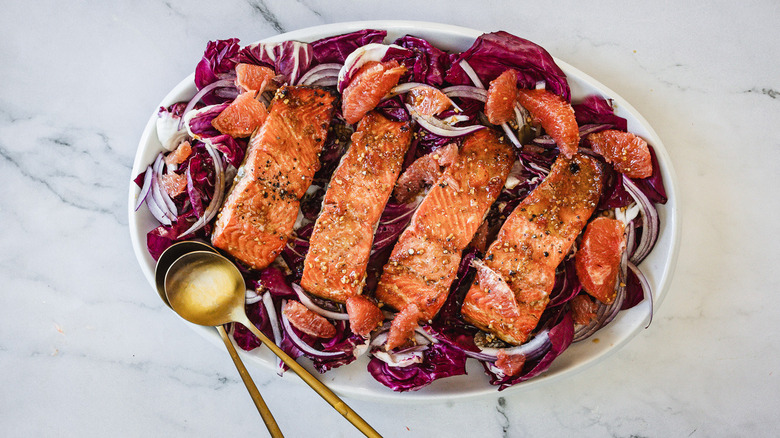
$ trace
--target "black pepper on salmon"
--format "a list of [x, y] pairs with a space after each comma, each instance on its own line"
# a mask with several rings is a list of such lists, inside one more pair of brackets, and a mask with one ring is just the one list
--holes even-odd
[[335, 108], [336, 95], [321, 88], [298, 86], [286, 86], [279, 89], [269, 107], [269, 114], [262, 126], [251, 137], [242, 169], [219, 214], [212, 236], [212, 244], [254, 269], [264, 269], [279, 255], [291, 234], [298, 215], [301, 198], [311, 183], [314, 175], [320, 166], [319, 158]]

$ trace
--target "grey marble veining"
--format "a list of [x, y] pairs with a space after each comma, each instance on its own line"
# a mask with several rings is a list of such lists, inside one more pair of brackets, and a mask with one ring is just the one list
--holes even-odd
[[[164, 307], [139, 270], [128, 239], [127, 192], [133, 158], [143, 127], [163, 95], [194, 69], [208, 40], [238, 36], [244, 44], [281, 32], [327, 23], [375, 19], [407, 19], [448, 23], [489, 31], [504, 29], [545, 46], [551, 53], [607, 85], [634, 105], [658, 132], [671, 156], [679, 179], [683, 229], [678, 266], [668, 294], [652, 325], [610, 358], [569, 377], [523, 391], [501, 393], [473, 400], [410, 404], [348, 399], [348, 404], [386, 436], [593, 437], [651, 437], [772, 436], [780, 427], [778, 393], [780, 286], [775, 265], [780, 258], [778, 225], [780, 172], [780, 60], [777, 56], [779, 5], [770, 0], [734, 5], [728, 2], [601, 2], [597, 5], [571, 1], [531, 5], [503, 0], [487, 2], [331, 2], [326, 0], [194, 2], [4, 2], [0, 19], [0, 120], [0, 290], [0, 430], [7, 436], [266, 436], [266, 431], [223, 347], [206, 341]], [[253, 376], [287, 436], [359, 436], [358, 432], [305, 386], [250, 365]]]

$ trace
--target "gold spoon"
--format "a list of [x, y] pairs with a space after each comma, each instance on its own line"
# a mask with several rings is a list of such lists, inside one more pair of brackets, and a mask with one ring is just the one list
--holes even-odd
[[[273, 416], [237, 352], [225, 329], [219, 324], [216, 328], [226, 346], [228, 351], [270, 434], [274, 438], [281, 438], [283, 435]], [[183, 255], [193, 251], [216, 251], [208, 244], [193, 240], [179, 242], [171, 246], [160, 255], [155, 270], [155, 282], [158, 293], [167, 306], [171, 307], [165, 292], [165, 277], [172, 264]]]
[[245, 312], [245, 286], [244, 279], [235, 265], [226, 258], [217, 253], [209, 251], [194, 251], [179, 257], [170, 267], [164, 281], [165, 292], [173, 310], [185, 319], [196, 324], [208, 326], [217, 326], [231, 322], [241, 323], [260, 339], [263, 344], [267, 347], [316, 392], [365, 435], [371, 437], [381, 437], [377, 432], [325, 385], [276, 345], [249, 320]]

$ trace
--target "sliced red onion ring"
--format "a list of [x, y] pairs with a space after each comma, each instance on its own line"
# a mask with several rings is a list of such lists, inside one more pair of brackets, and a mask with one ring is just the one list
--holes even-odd
[[485, 89], [486, 88], [476, 73], [467, 61], [464, 59], [459, 62], [460, 67], [461, 67], [477, 88]]
[[508, 124], [509, 123], [504, 122], [501, 126], [507, 136], [510, 140], [513, 145], [517, 148], [522, 148], [522, 145], [517, 137], [513, 131]]
[[424, 359], [424, 351], [415, 350], [413, 351], [393, 353], [394, 352], [379, 351], [373, 352], [372, 355], [392, 367], [401, 368], [409, 366], [418, 363], [422, 363]]
[[235, 87], [235, 79], [231, 78], [232, 79], [224, 79], [213, 82], [204, 87], [195, 94], [191, 100], [190, 100], [182, 113], [182, 116], [178, 126], [178, 131], [181, 131], [184, 125], [185, 117], [188, 112], [193, 109], [203, 96], [213, 90], [220, 87]]
[[652, 291], [649, 282], [646, 277], [636, 265], [630, 261], [627, 264], [628, 268], [636, 275], [640, 282], [642, 289], [644, 297], [649, 301], [650, 305], [650, 316], [646, 329], [651, 324], [653, 317], [653, 306], [654, 308]]
[[284, 312], [286, 306], [287, 300], [283, 300], [281, 310], [281, 322], [285, 332], [296, 347], [308, 354], [313, 356], [324, 357], [328, 357], [343, 356], [347, 354], [344, 352], [328, 352], [315, 349], [305, 342], [296, 334]]
[[458, 137], [463, 136], [484, 128], [486, 127], [482, 125], [474, 125], [463, 127], [457, 127], [449, 125], [435, 117], [422, 115], [417, 112], [413, 107], [406, 103], [405, 105], [411, 116], [420, 126], [432, 133], [444, 137]]
[[245, 305], [249, 305], [254, 304], [262, 300], [262, 296], [252, 289], [247, 289], [245, 295]]
[[[272, 300], [272, 296], [270, 292], [265, 292], [262, 296], [262, 301], [271, 326], [274, 343], [278, 346], [281, 345], [282, 339], [281, 330], [278, 317]], [[277, 374], [281, 376], [284, 370], [284, 365], [280, 358], [276, 357], [277, 369], [278, 369]]]
[[[427, 340], [427, 343], [438, 343], [438, 340], [421, 327], [419, 327], [419, 326], [415, 328], [415, 332]], [[419, 341], [419, 339], [417, 335], [415, 335], [416, 338], [418, 342], [418, 344], [422, 344], [424, 342]]]
[[614, 319], [621, 309], [626, 297], [625, 283], [618, 282], [616, 296], [614, 302], [608, 305], [598, 302], [599, 306], [596, 312], [596, 316], [591, 320], [589, 324], [575, 328], [574, 334], [572, 342], [579, 342], [589, 337]]
[[552, 147], [556, 145], [555, 141], [548, 135], [542, 135], [544, 136], [540, 136], [533, 139], [533, 143], [539, 145]]
[[[338, 75], [342, 65], [335, 63], [328, 63], [315, 66], [302, 76], [299, 81], [299, 84], [305, 85], [335, 86], [338, 81]], [[323, 85], [322, 82], [326, 82], [331, 85]]]
[[170, 225], [176, 220], [176, 216], [171, 212], [163, 197], [160, 181], [156, 171], [152, 167], [152, 174], [151, 187], [150, 189], [151, 195], [150, 199], [154, 202], [159, 211], [166, 220], [161, 222], [166, 225]]
[[144, 179], [143, 183], [138, 196], [134, 211], [137, 211], [146, 199], [150, 192], [151, 183], [153, 171], [151, 167], [152, 166], [148, 166], [145, 172]]
[[[521, 355], [527, 358], [535, 357], [536, 354], [547, 349], [551, 343], [548, 330], [542, 330], [534, 336], [534, 338], [519, 346], [507, 348], [502, 348], [507, 355]], [[474, 357], [478, 355], [484, 358], [480, 360], [496, 361], [499, 350], [499, 348], [480, 348], [480, 353], [465, 351], [467, 355]]]
[[[167, 208], [171, 215], [171, 220], [175, 222], [178, 215], [178, 211], [176, 206], [174, 202], [170, 197], [164, 187], [160, 187], [160, 193]], [[165, 165], [164, 158], [162, 153], [160, 153], [154, 162], [153, 166], [158, 184], [161, 184], [163, 176], [163, 169]]]
[[630, 178], [623, 176], [624, 187], [640, 207], [640, 211], [643, 221], [643, 226], [641, 238], [636, 250], [631, 258], [631, 262], [638, 265], [650, 252], [656, 243], [660, 226], [660, 221], [657, 210], [652, 203], [633, 182]]
[[609, 128], [613, 125], [607, 124], [587, 124], [579, 127], [579, 131], [580, 139], [592, 133], [601, 131]]
[[426, 84], [417, 82], [408, 82], [406, 83], [400, 84], [392, 88], [389, 93], [384, 97], [386, 98], [393, 97], [402, 94], [406, 93], [415, 88], [420, 87], [428, 87], [435, 88]]
[[543, 177], [549, 174], [550, 170], [550, 169], [543, 167], [540, 166], [530, 161], [526, 163], [526, 167], [530, 170], [536, 173], [541, 177]]
[[417, 363], [421, 363], [424, 359], [424, 352], [428, 349], [428, 345], [437, 341], [418, 327], [415, 331], [415, 346], [398, 351], [387, 351], [380, 347], [386, 343], [389, 332], [390, 323], [387, 323], [381, 328], [378, 334], [373, 337], [369, 345], [373, 356], [393, 367], [405, 367]]
[[[164, 225], [168, 226], [173, 225], [171, 221], [158, 204], [154, 196], [147, 196], [146, 203], [151, 213], [155, 218], [159, 222]], [[150, 167], [149, 172], [153, 174], [152, 180], [154, 180], [154, 173]], [[153, 189], [154, 181], [153, 181], [149, 184]], [[153, 191], [150, 187], [150, 195]]]
[[[389, 334], [391, 323], [388, 321], [374, 333], [377, 333], [373, 336], [369, 345], [372, 347], [379, 347], [385, 343]], [[417, 346], [425, 346], [434, 343], [440, 342], [419, 326], [415, 328], [415, 342]]]
[[201, 228], [211, 221], [218, 211], [222, 203], [225, 190], [225, 177], [223, 164], [221, 159], [209, 142], [204, 143], [207, 152], [211, 157], [215, 168], [216, 180], [214, 194], [209, 204], [204, 213], [191, 227], [181, 234], [181, 236], [187, 235]]
[[[398, 95], [406, 93], [416, 88], [428, 88], [432, 89], [436, 91], [442, 91], [432, 86], [428, 85], [424, 83], [414, 82], [408, 82], [395, 86], [387, 95], [382, 98], [387, 99]], [[450, 104], [453, 108], [459, 112], [464, 111], [447, 96]], [[466, 121], [469, 117], [465, 117]], [[461, 119], [457, 121], [464, 120]]]
[[472, 86], [464, 85], [458, 85], [445, 88], [441, 90], [443, 92], [449, 97], [467, 98], [484, 102], [487, 100], [487, 92], [485, 89]]
[[330, 77], [322, 77], [307, 84], [305, 84], [310, 86], [325, 87], [332, 87], [336, 86], [337, 82], [338, 81], [334, 78]]
[[384, 344], [386, 342], [388, 335], [388, 330], [386, 329], [383, 331], [381, 331], [372, 337], [371, 341], [369, 345], [372, 347], [377, 347]]
[[634, 254], [635, 250], [635, 224], [633, 220], [626, 224], [626, 247], [625, 251], [629, 258]]
[[291, 283], [293, 289], [296, 293], [300, 301], [304, 306], [318, 314], [327, 318], [335, 320], [349, 320], [349, 317], [347, 313], [342, 313], [330, 311], [317, 306], [309, 297], [302, 288], [302, 287], [295, 283]]

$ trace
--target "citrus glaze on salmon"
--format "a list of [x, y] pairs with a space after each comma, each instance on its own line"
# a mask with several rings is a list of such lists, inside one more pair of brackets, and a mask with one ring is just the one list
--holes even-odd
[[462, 250], [467, 246], [485, 218], [491, 206], [503, 188], [515, 158], [514, 150], [491, 129], [482, 129], [466, 137], [455, 162], [449, 166], [429, 191], [416, 211], [410, 224], [402, 234], [393, 249], [388, 262], [384, 267], [375, 295], [382, 302], [398, 310], [402, 310], [412, 304], [416, 305], [422, 318], [430, 319], [440, 310], [446, 298], [460, 262]]
[[269, 112], [267, 119], [250, 139], [245, 160], [237, 178], [219, 214], [212, 236], [212, 245], [226, 251], [235, 258], [254, 269], [264, 269], [278, 256], [291, 235], [299, 211], [300, 199], [305, 193], [320, 166], [319, 155], [325, 142], [329, 125], [335, 109], [335, 95], [318, 87], [280, 87], [268, 108]]
[[595, 159], [577, 153], [571, 159], [559, 155], [548, 176], [511, 213], [484, 257], [484, 266], [477, 266], [477, 277], [466, 295], [461, 311], [467, 321], [511, 344], [522, 344], [537, 325], [540, 317], [547, 305], [555, 280], [555, 270], [567, 254], [598, 204], [603, 184], [602, 171]]
[[389, 199], [401, 169], [406, 152], [411, 142], [412, 134], [409, 122], [397, 122], [389, 120], [376, 112], [369, 112], [359, 123], [356, 131], [352, 136], [350, 146], [331, 178], [323, 203], [322, 211], [315, 224], [305, 260], [301, 286], [309, 292], [318, 296], [343, 303], [349, 298], [360, 294], [362, 290], [376, 226]]

